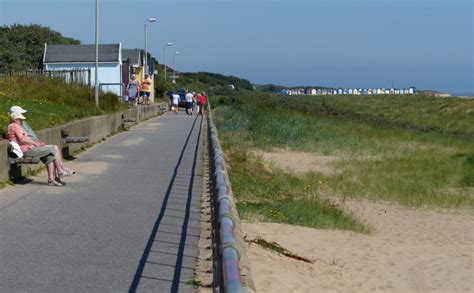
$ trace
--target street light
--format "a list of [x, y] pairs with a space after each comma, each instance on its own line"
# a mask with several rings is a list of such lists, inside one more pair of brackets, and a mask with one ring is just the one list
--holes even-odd
[[176, 82], [176, 77], [175, 62], [175, 56], [180, 54], [180, 52], [176, 51], [174, 55], [173, 56], [173, 84], [177, 83]]
[[95, 101], [96, 107], [99, 107], [99, 89], [98, 78], [98, 74], [99, 48], [99, 0], [96, 0], [96, 9], [95, 38]]
[[150, 22], [156, 22], [157, 20], [157, 19], [153, 17], [149, 17], [145, 22], [145, 26], [144, 24], [145, 30], [145, 58], [144, 63], [145, 67], [144, 74], [148, 74], [148, 66], [147, 61], [148, 57], [147, 48], [147, 23]]
[[166, 67], [166, 47], [169, 46], [170, 46], [174, 43], [169, 42], [165, 44], [164, 49], [164, 80], [166, 83], [166, 76], [167, 72]]

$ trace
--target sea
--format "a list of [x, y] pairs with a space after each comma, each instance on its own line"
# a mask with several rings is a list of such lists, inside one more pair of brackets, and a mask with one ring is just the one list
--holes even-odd
[[452, 93], [452, 96], [463, 97], [465, 97], [474, 98], [474, 92], [464, 92], [462, 93]]

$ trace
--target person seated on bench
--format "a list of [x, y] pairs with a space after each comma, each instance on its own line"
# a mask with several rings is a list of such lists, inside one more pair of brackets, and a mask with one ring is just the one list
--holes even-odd
[[[60, 174], [60, 177], [66, 176], [70, 176], [76, 173], [76, 171], [72, 169], [67, 168], [63, 163], [62, 153], [57, 145], [47, 145], [38, 138], [36, 134], [26, 121], [22, 120], [20, 126], [27, 132], [29, 136], [33, 141], [38, 143], [43, 146], [50, 146], [54, 147], [56, 151], [56, 155], [55, 155], [58, 162], [62, 171]], [[18, 113], [23, 114], [27, 112], [27, 110], [15, 105], [10, 108], [10, 114], [14, 113]]]
[[60, 167], [56, 157], [56, 149], [52, 146], [47, 146], [33, 141], [25, 130], [21, 126], [21, 121], [27, 119], [20, 113], [15, 112], [9, 115], [11, 122], [8, 126], [8, 130], [7, 131], [9, 140], [17, 143], [22, 151], [25, 158], [39, 157], [46, 166], [48, 175], [48, 186], [62, 186], [65, 184], [59, 179], [59, 175], [64, 171]]

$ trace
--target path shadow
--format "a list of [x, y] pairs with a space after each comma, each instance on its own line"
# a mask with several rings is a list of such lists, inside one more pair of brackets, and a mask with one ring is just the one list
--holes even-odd
[[[187, 136], [187, 138], [181, 150], [179, 158], [174, 168], [173, 176], [170, 181], [158, 216], [155, 222], [139, 263], [135, 275], [129, 288], [129, 292], [136, 292], [142, 280], [153, 280], [171, 283], [170, 292], [178, 292], [180, 284], [185, 284], [180, 280], [181, 276], [182, 270], [194, 270], [194, 268], [183, 267], [183, 259], [190, 256], [185, 253], [185, 248], [189, 248], [186, 241], [190, 216], [191, 203], [193, 192], [194, 181], [196, 174], [196, 168], [202, 128], [202, 118], [199, 125], [199, 131], [196, 146], [194, 150], [193, 161], [186, 199], [185, 214], [182, 226], [176, 225], [164, 224], [162, 225], [180, 227], [181, 233], [168, 233], [170, 236], [179, 236], [179, 241], [175, 242], [172, 241], [158, 240], [157, 235], [168, 205], [171, 193], [175, 184], [179, 169], [182, 164], [184, 155], [199, 117], [197, 115]], [[150, 276], [146, 276], [143, 274], [146, 264], [153, 265], [160, 265], [170, 267], [174, 267], [174, 271], [171, 278]], [[156, 255], [171, 256], [177, 256], [173, 265], [149, 260], [151, 252]], [[161, 252], [157, 250], [152, 250], [153, 245], [159, 242], [165, 243], [176, 249], [176, 253], [165, 252]], [[161, 232], [166, 233], [166, 231]]]

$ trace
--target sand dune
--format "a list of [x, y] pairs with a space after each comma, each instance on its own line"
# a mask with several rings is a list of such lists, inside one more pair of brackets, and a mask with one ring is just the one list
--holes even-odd
[[268, 241], [274, 241], [292, 252], [312, 260], [314, 265], [289, 258], [264, 249], [253, 243], [249, 243], [247, 247], [257, 292], [474, 292], [474, 273], [473, 269], [474, 247], [474, 215], [470, 212], [437, 211], [407, 208], [392, 204], [363, 201], [348, 201], [343, 204], [376, 230], [372, 235], [365, 235], [343, 231], [329, 231], [271, 223], [243, 223], [243, 229], [248, 239], [262, 238]]

